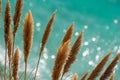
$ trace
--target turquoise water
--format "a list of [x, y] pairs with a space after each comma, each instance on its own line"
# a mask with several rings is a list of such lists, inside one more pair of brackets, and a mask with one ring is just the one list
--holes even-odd
[[[57, 9], [57, 13], [55, 21], [53, 25], [53, 29], [51, 35], [44, 51], [44, 56], [43, 54], [42, 58], [39, 68], [40, 78], [43, 80], [51, 80], [52, 67], [53, 67], [54, 62], [54, 58], [56, 54], [58, 48], [65, 32], [68, 27], [74, 22], [75, 25], [73, 37], [71, 45], [71, 47], [77, 37], [78, 33], [84, 30], [84, 39], [83, 44], [81, 48], [80, 54], [77, 55], [77, 61], [71, 66], [70, 70], [71, 74], [78, 73], [79, 77], [87, 71], [91, 71], [95, 66], [103, 57], [106, 54], [113, 49], [113, 53], [108, 63], [107, 64], [111, 63], [110, 62], [117, 53], [120, 52], [120, 38], [119, 40], [120, 34], [120, 0], [72, 0], [65, 0], [67, 1], [61, 0], [31, 0], [25, 0], [24, 3], [23, 15], [22, 15], [20, 27], [17, 34], [15, 47], [19, 47], [21, 51], [21, 62], [20, 69], [21, 73], [24, 69], [23, 56], [23, 49], [22, 32], [23, 22], [25, 14], [30, 10], [31, 10], [34, 18], [34, 33], [33, 44], [31, 52], [29, 57], [29, 61], [28, 70], [29, 72], [33, 69], [37, 62], [40, 44], [41, 39], [46, 25], [52, 13]], [[3, 31], [4, 27], [3, 26], [3, 22], [4, 14], [3, 16], [6, 0], [3, 0], [2, 13], [0, 31], [0, 58], [1, 62], [3, 59], [2, 55], [4, 52], [4, 37]], [[119, 65], [116, 69], [115, 73], [115, 80], [119, 80], [117, 79], [120, 78], [119, 73], [120, 75], [120, 63], [117, 65]], [[11, 4], [12, 15], [13, 15], [15, 2], [14, 0], [10, 0]]]

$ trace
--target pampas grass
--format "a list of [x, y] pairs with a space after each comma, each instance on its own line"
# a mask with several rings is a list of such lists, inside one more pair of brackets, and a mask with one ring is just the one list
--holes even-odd
[[13, 76], [14, 80], [18, 80], [18, 71], [19, 67], [20, 57], [19, 49], [17, 48], [15, 51], [15, 53], [13, 57]]
[[97, 76], [99, 76], [100, 73], [105, 65], [109, 58], [112, 53], [112, 51], [108, 53], [100, 62], [99, 64], [98, 62], [98, 64], [92, 72], [89, 77], [88, 80], [95, 80]]
[[57, 53], [54, 65], [52, 75], [52, 80], [59, 80], [62, 75], [65, 64], [67, 59], [68, 59], [70, 48], [70, 40], [66, 41], [68, 42], [63, 43], [63, 45], [60, 45], [60, 46]]
[[105, 71], [100, 78], [100, 80], [104, 80], [108, 79], [108, 78], [113, 72], [114, 68], [117, 64], [120, 57], [120, 53], [119, 52], [109, 65], [106, 69]]
[[62, 41], [61, 45], [65, 42], [72, 39], [72, 36], [74, 28], [74, 24], [72, 22], [72, 24], [67, 30], [67, 31], [64, 36]]
[[35, 73], [34, 80], [36, 80], [36, 76], [38, 69], [39, 64], [40, 62], [40, 58], [44, 49], [45, 46], [47, 42], [50, 35], [51, 29], [52, 29], [52, 25], [54, 21], [56, 13], [56, 10], [52, 15], [47, 25], [42, 38], [40, 51], [38, 60]]
[[14, 24], [13, 34], [14, 36], [12, 37], [15, 37], [17, 31], [19, 26], [21, 14], [22, 14], [23, 1], [24, 0], [16, 0], [16, 3], [14, 16], [13, 20]]
[[10, 4], [9, 0], [8, 0], [6, 4], [5, 12], [4, 23], [4, 32], [5, 46], [5, 61], [4, 74], [4, 80], [6, 80], [6, 63], [7, 55], [8, 41], [10, 41], [10, 39], [11, 35], [10, 37], [11, 31], [10, 25], [11, 23], [11, 15], [10, 8]]
[[81, 32], [78, 37], [73, 46], [72, 47], [71, 51], [70, 52], [68, 60], [66, 62], [63, 73], [64, 75], [67, 71], [68, 72], [69, 69], [71, 65], [76, 59], [76, 55], [78, 54], [80, 47], [82, 43], [83, 32]]
[[13, 57], [14, 49], [15, 39], [16, 33], [18, 29], [20, 21], [20, 16], [21, 18], [23, 4], [23, 0], [16, 0], [15, 13], [14, 14], [13, 21], [14, 25], [13, 32], [13, 46], [12, 55]]
[[4, 32], [5, 44], [7, 48], [8, 46], [9, 35], [10, 31], [11, 19], [10, 5], [10, 4], [9, 0], [7, 0], [5, 11], [4, 22]]
[[[10, 80], [15, 79], [13, 80], [18, 80], [19, 76], [19, 66], [20, 56], [19, 49], [17, 48], [14, 54], [14, 50], [15, 36], [17, 32], [19, 26], [21, 14], [22, 13], [23, 1], [24, 0], [17, 0], [16, 2], [15, 11], [14, 15], [13, 20], [14, 27], [12, 31], [11, 26], [11, 17], [10, 8], [10, 4], [9, 0], [7, 0], [4, 16], [4, 32], [5, 50], [5, 61], [4, 74], [2, 74], [0, 73], [0, 77], [4, 75], [4, 80]], [[79, 52], [82, 43], [83, 33], [83, 32], [80, 33], [77, 38], [75, 42], [72, 47], [71, 49], [70, 46], [70, 41], [71, 43], [74, 28], [74, 24], [72, 23], [66, 32], [62, 40], [57, 52], [53, 68], [52, 73], [51, 71], [52, 77], [51, 75], [52, 80], [62, 80], [63, 75], [67, 72], [69, 71], [70, 67], [76, 59], [76, 57]], [[31, 49], [32, 45], [34, 28], [34, 23], [31, 11], [29, 11], [26, 15], [24, 20], [23, 29], [23, 42], [24, 48], [23, 46], [24, 59], [25, 67], [24, 65], [25, 70], [23, 71], [24, 76], [24, 80], [28, 80], [27, 75], [27, 65]], [[87, 72], [82, 76], [80, 80], [84, 80], [87, 78], [88, 75], [88, 80], [95, 80], [99, 75], [101, 80], [105, 80], [109, 78], [110, 80], [114, 80], [114, 68], [117, 64], [119, 59], [120, 59], [120, 53], [117, 54], [115, 58], [111, 61], [111, 63], [106, 69], [102, 75], [100, 76], [100, 73], [102, 72], [103, 68], [107, 62], [112, 52], [110, 52], [105, 56], [103, 58], [98, 64], [92, 71], [89, 77]], [[42, 38], [38, 61], [36, 68], [35, 75], [32, 79], [36, 80], [36, 75], [37, 73], [40, 60], [40, 58], [42, 55], [47, 42], [49, 37], [52, 30], [52, 25], [54, 21], [56, 13], [56, 10], [52, 15], [47, 25]], [[76, 73], [72, 78], [71, 80], [78, 80], [78, 76]], [[7, 55], [8, 53], [9, 69], [7, 69], [6, 63], [7, 57]], [[0, 0], [0, 12], [1, 14], [2, 6], [2, 0]], [[8, 72], [7, 70], [9, 70], [9, 73], [8, 74], [5, 72]], [[8, 77], [7, 75], [9, 74], [10, 75]], [[32, 71], [31, 72], [32, 74]]]
[[23, 34], [24, 48], [24, 55], [25, 69], [24, 76], [24, 80], [26, 80], [26, 76], [27, 68], [28, 57], [30, 53], [30, 51], [32, 44], [33, 33], [34, 29], [33, 25], [34, 23], [31, 11], [29, 11], [26, 15], [24, 21]]

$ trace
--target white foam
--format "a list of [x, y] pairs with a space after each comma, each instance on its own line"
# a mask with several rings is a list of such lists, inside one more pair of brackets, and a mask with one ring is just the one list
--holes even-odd
[[84, 25], [84, 29], [88, 29], [88, 25]]
[[95, 64], [91, 59], [88, 63], [89, 65], [94, 66], [95, 66]]
[[79, 34], [79, 32], [75, 32], [75, 36], [78, 36]]
[[116, 19], [113, 20], [114, 24], [118, 24], [118, 20]]
[[85, 57], [89, 55], [89, 48], [88, 48], [83, 52], [82, 56], [83, 54], [83, 57]]
[[86, 46], [89, 44], [86, 40], [84, 43], [85, 47]]
[[37, 22], [36, 25], [38, 27], [40, 27], [41, 23], [40, 25], [40, 22]]
[[101, 47], [97, 47], [97, 51], [100, 51], [101, 49]]
[[55, 55], [51, 55], [51, 59], [55, 59]]
[[95, 58], [97, 62], [99, 59], [99, 55], [95, 55], [97, 56]]
[[93, 36], [92, 41], [95, 42], [96, 40], [95, 36], [94, 38]]

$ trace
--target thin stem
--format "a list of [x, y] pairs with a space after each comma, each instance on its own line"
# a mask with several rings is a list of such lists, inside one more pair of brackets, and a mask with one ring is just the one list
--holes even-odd
[[61, 79], [59, 80], [62, 80], [64, 75], [62, 73]]
[[40, 52], [37, 65], [36, 67], [34, 79], [32, 80], [36, 80], [36, 76], [38, 69], [38, 67], [39, 65], [42, 52], [42, 50], [40, 50]]
[[12, 78], [11, 73], [11, 64], [9, 60], [9, 80], [13, 79]]
[[26, 80], [26, 76], [27, 68], [27, 61], [25, 61], [25, 67], [24, 76], [24, 80]]
[[30, 79], [30, 77], [32, 74], [32, 73], [35, 69], [34, 67], [30, 72], [28, 76]]
[[23, 76], [24, 72], [22, 72], [18, 80], [21, 80], [22, 76]]
[[6, 80], [6, 65], [7, 53], [7, 46], [5, 44], [5, 61], [4, 66], [5, 64], [4, 71], [4, 80]]
[[15, 38], [15, 34], [13, 34], [13, 43], [12, 54], [11, 63], [10, 61], [9, 64], [9, 80], [12, 80], [12, 73], [13, 65], [12, 61], [13, 62], [14, 50]]

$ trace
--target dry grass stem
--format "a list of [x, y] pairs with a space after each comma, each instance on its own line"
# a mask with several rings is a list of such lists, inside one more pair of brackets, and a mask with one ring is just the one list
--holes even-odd
[[60, 45], [60, 46], [57, 53], [54, 66], [53, 69], [52, 76], [52, 80], [59, 80], [62, 75], [64, 66], [66, 62], [67, 58], [68, 59], [70, 48], [70, 40], [66, 41], [68, 42], [63, 43], [63, 45]]
[[92, 72], [89, 77], [88, 80], [96, 80], [97, 76], [99, 76], [100, 73], [105, 65], [109, 58], [112, 53], [112, 51], [108, 53], [98, 64]]
[[20, 57], [19, 49], [17, 48], [15, 51], [15, 53], [13, 59], [13, 76], [14, 80], [18, 80], [18, 71], [19, 67]]
[[86, 72], [81, 78], [80, 80], [86, 80], [86, 78], [89, 72]]
[[67, 41], [72, 39], [72, 36], [74, 28], [74, 24], [72, 22], [72, 24], [68, 29], [63, 38], [62, 43], [62, 44]]
[[23, 0], [16, 0], [16, 3], [14, 16], [13, 20], [14, 24], [14, 27], [13, 34], [15, 38], [15, 35], [18, 29], [20, 21], [20, 16], [21, 18], [23, 4]]
[[73, 80], [78, 80], [78, 76], [79, 75], [75, 74], [72, 79]]
[[111, 77], [110, 76], [113, 72], [114, 68], [117, 64], [120, 57], [120, 53], [118, 53], [115, 58], [114, 58], [110, 64], [106, 69], [105, 71], [100, 78], [100, 80], [105, 80], [109, 78], [107, 77]]
[[42, 38], [40, 51], [38, 61], [36, 68], [34, 79], [35, 80], [36, 80], [36, 76], [38, 69], [39, 64], [41, 55], [42, 55], [42, 53], [47, 42], [50, 35], [50, 33], [52, 29], [52, 25], [54, 21], [56, 13], [56, 10], [52, 15], [47, 25]]
[[40, 56], [41, 56], [46, 43], [47, 43], [48, 38], [49, 38], [50, 33], [52, 29], [52, 25], [54, 21], [56, 13], [56, 10], [52, 15], [47, 25], [42, 38], [41, 45]]
[[71, 51], [70, 52], [69, 57], [65, 65], [63, 75], [67, 72], [68, 72], [69, 69], [72, 63], [76, 60], [76, 56], [79, 52], [82, 42], [83, 34], [83, 32], [81, 32], [78, 37], [73, 46], [72, 47]]

